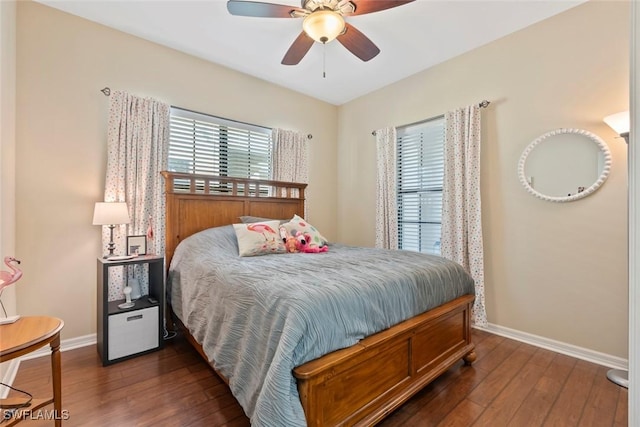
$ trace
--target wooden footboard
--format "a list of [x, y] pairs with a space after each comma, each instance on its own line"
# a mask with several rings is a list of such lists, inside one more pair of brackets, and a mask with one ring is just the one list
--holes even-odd
[[463, 357], [468, 365], [475, 360], [474, 346], [470, 339], [470, 314], [474, 296], [465, 296], [418, 316], [410, 319], [387, 330], [364, 339], [352, 347], [334, 352], [298, 367], [294, 371], [302, 403], [309, 426], [369, 426], [378, 422]]
[[[364, 339], [354, 346], [333, 352], [302, 365], [294, 369], [301, 401], [309, 427], [351, 426], [371, 426], [379, 422], [420, 390], [461, 359], [470, 364], [476, 360], [475, 345], [471, 343], [470, 316], [474, 296], [466, 295]], [[201, 346], [181, 323], [176, 321], [191, 343], [204, 359], [209, 361]], [[226, 378], [216, 371], [226, 383]]]

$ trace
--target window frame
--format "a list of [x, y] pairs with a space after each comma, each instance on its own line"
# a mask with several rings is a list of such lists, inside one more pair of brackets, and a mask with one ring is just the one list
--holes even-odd
[[[440, 248], [442, 216], [442, 199], [444, 168], [444, 135], [445, 131], [444, 114], [418, 122], [396, 128], [396, 188], [398, 249], [412, 250], [437, 255], [441, 254]], [[436, 230], [431, 232], [427, 231], [430, 226], [436, 226]], [[431, 203], [436, 206], [429, 211], [425, 211]], [[415, 195], [416, 200], [412, 201], [407, 195]], [[423, 236], [431, 234], [430, 240]], [[413, 219], [406, 219], [412, 215], [416, 217]], [[411, 208], [412, 203], [417, 207]], [[427, 142], [424, 138], [431, 138]], [[409, 229], [414, 226], [414, 230]]]
[[[194, 173], [202, 173], [222, 176], [255, 179], [270, 180], [273, 156], [272, 129], [267, 127], [227, 119], [174, 106], [170, 107], [170, 128], [167, 169], [175, 172]], [[184, 127], [188, 121], [192, 121], [192, 145], [184, 141], [178, 145], [179, 133], [183, 132], [182, 138], [188, 141], [188, 131], [176, 129], [181, 125], [177, 122], [182, 120]], [[232, 153], [234, 149], [245, 150], [248, 160], [245, 165], [242, 160], [236, 161], [232, 160]], [[198, 132], [206, 128], [211, 127], [211, 135], [207, 137], [198, 136]], [[181, 160], [191, 163], [185, 167], [176, 167], [173, 163]], [[231, 171], [234, 167], [243, 169], [243, 175], [235, 174]], [[199, 141], [202, 145], [205, 141], [211, 146], [206, 149], [198, 146]], [[180, 148], [184, 149], [182, 157], [175, 153], [180, 152]], [[246, 133], [246, 139], [242, 138], [242, 133]], [[257, 158], [254, 163], [251, 158]], [[254, 143], [254, 150], [250, 148]], [[266, 163], [266, 167], [259, 164]], [[199, 127], [196, 123], [202, 123]], [[209, 156], [209, 160], [204, 159]]]

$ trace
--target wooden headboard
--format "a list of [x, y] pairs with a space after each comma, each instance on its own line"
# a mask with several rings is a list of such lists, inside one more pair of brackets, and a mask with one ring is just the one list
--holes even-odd
[[180, 241], [195, 233], [208, 228], [241, 222], [239, 217], [245, 215], [278, 219], [290, 218], [297, 214], [303, 217], [305, 200], [304, 193], [307, 184], [225, 177], [202, 174], [179, 173], [163, 171], [162, 174], [165, 180], [166, 225], [165, 264], [168, 268], [175, 250]]

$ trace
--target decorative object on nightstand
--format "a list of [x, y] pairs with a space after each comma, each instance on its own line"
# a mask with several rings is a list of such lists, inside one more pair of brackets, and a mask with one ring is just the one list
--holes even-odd
[[139, 281], [137, 277], [128, 277], [127, 280], [127, 287], [131, 287], [131, 291], [130, 296], [132, 300], [136, 300], [140, 298], [141, 298], [142, 294], [141, 287]]
[[613, 114], [606, 117], [603, 120], [607, 125], [617, 132], [619, 136], [623, 138], [628, 145], [629, 141], [630, 119], [629, 110]]
[[[22, 262], [11, 256], [6, 256], [4, 259], [5, 264], [12, 270], [11, 272], [7, 271], [0, 271], [0, 298], [5, 288], [14, 283], [18, 281], [22, 276], [22, 271], [12, 264], [15, 263], [19, 264]], [[12, 323], [19, 319], [20, 315], [7, 316], [7, 313], [1, 299], [0, 300], [0, 305], [2, 309], [4, 317], [0, 319], [0, 325], [5, 324]]]
[[[123, 309], [131, 308], [135, 306], [135, 302], [131, 300], [138, 300], [141, 296], [141, 291], [139, 281], [136, 277], [130, 277], [129, 271], [129, 267], [133, 267], [135, 272], [135, 266], [126, 265], [125, 269], [126, 281], [126, 285], [123, 290], [123, 293], [125, 297], [125, 302], [118, 305], [118, 308]], [[119, 260], [123, 260], [127, 258], [120, 257]], [[110, 260], [117, 260], [119, 259], [110, 258]], [[133, 256], [138, 256], [137, 254]]]
[[[109, 254], [104, 257], [106, 258], [114, 258], [115, 244], [113, 240], [113, 231], [116, 225], [129, 224], [130, 222], [127, 205], [125, 202], [96, 202], [94, 210], [93, 225], [107, 225], [110, 230], [110, 241], [107, 247]], [[122, 257], [121, 259], [126, 259]]]
[[[164, 345], [164, 298], [165, 278], [164, 257], [149, 254], [139, 256], [129, 260], [97, 259], [97, 347], [104, 366], [159, 349]], [[134, 289], [132, 280], [138, 280], [137, 292], [140, 292], [140, 282], [144, 283], [142, 276], [130, 279], [125, 288], [129, 293], [125, 293], [126, 298], [109, 302], [110, 270], [124, 268], [125, 277], [129, 277], [128, 268], [138, 268], [147, 272], [148, 292], [135, 301], [132, 301]], [[133, 305], [126, 305], [129, 301]]]
[[123, 309], [131, 308], [135, 306], [135, 304], [131, 299], [132, 288], [128, 286], [126, 286], [123, 290], [123, 292], [125, 296], [125, 302], [118, 305], [118, 308]]
[[133, 235], [131, 236], [127, 236], [126, 240], [127, 244], [127, 255], [131, 255], [135, 256], [142, 255], [146, 255], [147, 249], [146, 235]]

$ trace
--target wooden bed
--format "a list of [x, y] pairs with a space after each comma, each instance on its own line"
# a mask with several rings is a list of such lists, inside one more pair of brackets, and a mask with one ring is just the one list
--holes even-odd
[[[372, 425], [380, 421], [425, 386], [461, 359], [470, 365], [476, 358], [470, 332], [470, 316], [474, 298], [468, 294], [364, 339], [352, 347], [336, 351], [294, 368], [294, 373], [308, 426]], [[176, 247], [181, 240], [201, 230], [239, 222], [239, 217], [245, 215], [269, 218], [288, 218], [304, 212], [304, 191], [307, 184], [287, 183], [274, 181], [242, 179], [168, 172], [162, 172], [165, 179], [166, 207], [166, 263], [168, 267]], [[202, 347], [185, 331], [189, 340], [206, 360]]]

